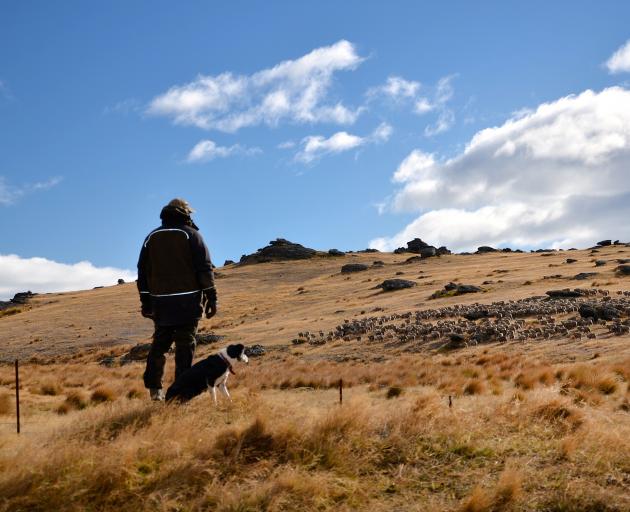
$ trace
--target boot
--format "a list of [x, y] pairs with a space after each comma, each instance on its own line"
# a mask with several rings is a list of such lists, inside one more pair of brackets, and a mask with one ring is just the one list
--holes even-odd
[[164, 396], [163, 391], [161, 388], [151, 388], [149, 391], [151, 400], [156, 401], [162, 401], [164, 400]]

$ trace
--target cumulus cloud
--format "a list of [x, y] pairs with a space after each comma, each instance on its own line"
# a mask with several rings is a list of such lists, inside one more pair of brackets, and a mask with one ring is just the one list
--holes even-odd
[[263, 124], [274, 126], [283, 121], [298, 123], [327, 122], [341, 124], [352, 124], [360, 114], [361, 109], [351, 109], [339, 102], [333, 103], [326, 102], [334, 74], [339, 71], [354, 70], [364, 59], [358, 55], [354, 45], [347, 41], [342, 40], [332, 45], [318, 48], [297, 59], [284, 61], [271, 68], [264, 69], [251, 75], [237, 75], [227, 72], [214, 76], [201, 76], [187, 84], [175, 86], [152, 100], [148, 108], [148, 113], [170, 117], [178, 124], [192, 125], [205, 129], [213, 129], [226, 132], [235, 132], [241, 128]]
[[522, 111], [502, 125], [480, 131], [470, 141], [462, 153], [450, 159], [441, 160], [434, 155], [416, 149], [403, 161], [393, 175], [393, 181], [402, 184], [389, 203], [389, 211], [419, 211], [419, 217], [394, 236], [372, 240], [371, 246], [391, 250], [416, 236], [459, 250], [473, 249], [479, 244], [566, 247], [592, 244], [595, 238], [630, 238], [630, 226], [625, 221], [630, 215], [630, 91], [614, 86], [600, 92], [587, 91], [542, 104], [532, 111]]
[[618, 49], [613, 54], [606, 62], [605, 64], [608, 69], [610, 73], [630, 72], [630, 40], [629, 40]]
[[24, 196], [34, 192], [47, 190], [57, 185], [62, 181], [62, 177], [53, 177], [46, 181], [33, 183], [17, 186], [9, 184], [3, 176], [0, 176], [0, 205], [5, 206], [10, 206], [16, 203]]
[[197, 162], [205, 162], [210, 161], [216, 158], [224, 158], [235, 154], [250, 155], [260, 154], [263, 151], [259, 148], [247, 148], [237, 144], [230, 146], [220, 146], [211, 140], [202, 140], [193, 147], [186, 160], [190, 163]]
[[302, 148], [295, 156], [295, 160], [302, 163], [311, 163], [325, 155], [339, 153], [358, 148], [365, 145], [386, 142], [391, 136], [393, 129], [388, 123], [381, 123], [370, 135], [363, 137], [351, 134], [344, 131], [338, 132], [327, 138], [320, 135], [305, 137], [301, 143]]
[[115, 284], [119, 278], [129, 281], [136, 280], [136, 273], [128, 270], [109, 267], [95, 267], [92, 263], [85, 261], [73, 264], [65, 264], [38, 257], [30, 258], [22, 258], [16, 255], [0, 255], [0, 300], [6, 300], [10, 298], [16, 293], [29, 290], [37, 293], [71, 291]]

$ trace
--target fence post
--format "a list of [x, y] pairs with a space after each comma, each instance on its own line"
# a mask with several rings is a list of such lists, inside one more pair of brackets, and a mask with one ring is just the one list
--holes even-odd
[[339, 401], [340, 405], [342, 404], [343, 400], [343, 379], [340, 379], [339, 382]]
[[18, 358], [15, 361], [15, 377], [16, 399], [16, 412], [17, 430], [17, 434], [20, 434], [20, 403], [19, 390], [20, 386], [19, 379], [19, 367]]

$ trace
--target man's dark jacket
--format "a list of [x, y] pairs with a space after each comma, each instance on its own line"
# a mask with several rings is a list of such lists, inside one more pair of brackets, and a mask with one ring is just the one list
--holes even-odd
[[161, 211], [162, 226], [149, 233], [142, 246], [138, 263], [138, 288], [144, 312], [151, 312], [156, 325], [168, 326], [189, 324], [198, 321], [202, 315], [202, 300], [204, 296], [213, 303], [217, 301], [210, 255], [201, 235], [189, 216], [175, 207], [167, 206]]

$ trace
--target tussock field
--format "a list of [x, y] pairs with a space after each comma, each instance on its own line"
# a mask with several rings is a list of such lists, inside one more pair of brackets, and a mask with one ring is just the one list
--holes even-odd
[[[103, 357], [123, 355], [134, 343], [148, 341], [152, 324], [140, 317], [134, 284], [81, 292], [38, 296], [25, 311], [0, 318], [5, 366], [0, 366], [0, 510], [230, 510], [281, 510], [630, 511], [630, 335], [610, 332], [609, 322], [595, 322], [590, 329], [594, 337], [567, 335], [452, 345], [446, 339], [422, 340], [335, 338], [322, 344], [292, 343], [307, 331], [327, 333], [344, 324], [367, 318], [477, 303], [486, 305], [544, 295], [547, 290], [566, 288], [601, 290], [598, 300], [625, 296], [630, 278], [615, 273], [616, 259], [629, 258], [630, 248], [616, 246], [590, 251], [521, 254], [455, 255], [404, 264], [409, 255], [371, 253], [218, 269], [219, 315], [200, 324], [201, 330], [227, 336], [223, 341], [198, 349], [197, 359], [231, 342], [264, 345], [266, 354], [238, 367], [228, 383], [234, 401], [214, 407], [208, 394], [182, 406], [148, 402], [141, 380], [142, 362], [107, 367], [97, 364]], [[22, 435], [15, 434], [13, 365], [7, 364], [17, 356], [21, 359]], [[451, 281], [483, 287], [483, 292], [433, 299], [428, 297]], [[417, 281], [414, 288], [386, 293], [375, 288], [382, 280], [395, 277]], [[366, 262], [371, 269], [355, 274], [340, 274], [341, 264]], [[534, 315], [522, 321], [534, 331], [546, 319]], [[571, 312], [554, 315], [558, 324], [577, 315]], [[598, 272], [584, 281], [572, 279], [580, 272]], [[174, 361], [169, 356], [166, 380], [171, 381]], [[344, 383], [343, 404], [339, 404], [338, 380]], [[607, 259], [607, 265], [594, 267], [594, 259]]]

